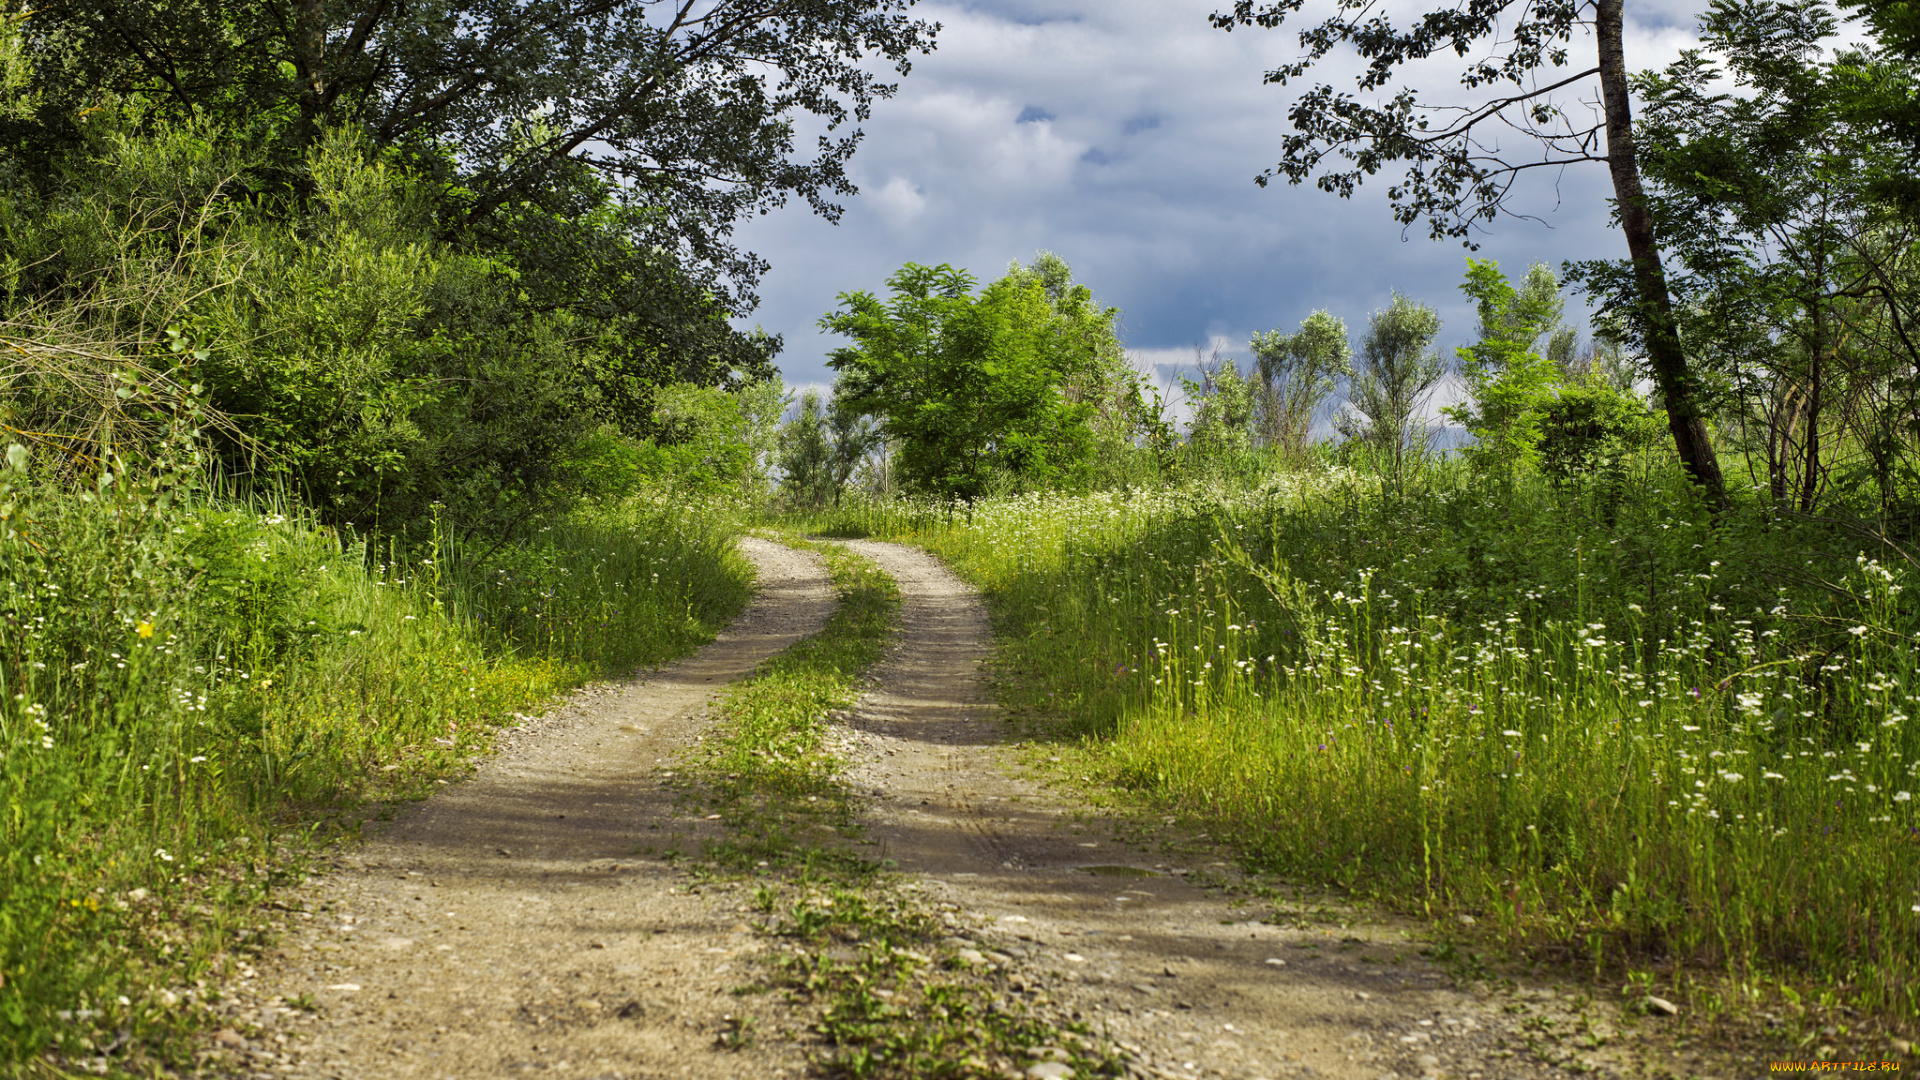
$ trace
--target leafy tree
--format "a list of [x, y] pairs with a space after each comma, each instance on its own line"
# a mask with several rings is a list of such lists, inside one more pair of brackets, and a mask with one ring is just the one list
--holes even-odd
[[[296, 178], [306, 151], [328, 127], [349, 121], [365, 128], [379, 147], [406, 147], [443, 167], [450, 185], [440, 224], [450, 232], [527, 210], [571, 221], [609, 200], [637, 210], [619, 229], [676, 254], [727, 307], [742, 306], [764, 264], [729, 241], [734, 221], [799, 197], [831, 219], [840, 213], [833, 199], [853, 191], [844, 169], [873, 103], [895, 92], [880, 70], [908, 71], [911, 55], [931, 50], [935, 26], [907, 17], [913, 0], [469, 0], [398, 4], [382, 0], [308, 0], [263, 4], [239, 0], [52, 0], [22, 26], [42, 100], [38, 123], [19, 136], [41, 146], [72, 138], [69, 118], [107, 94], [140, 99], [166, 114], [207, 120], [223, 131], [267, 139], [286, 173]], [[829, 132], [808, 149], [800, 142], [801, 116]]]
[[1216, 354], [1211, 363], [1202, 363], [1196, 355], [1197, 380], [1182, 377], [1181, 382], [1192, 408], [1187, 444], [1188, 455], [1202, 466], [1230, 466], [1244, 460], [1253, 446], [1253, 430], [1258, 410], [1256, 387], [1252, 381], [1241, 375], [1236, 364]]
[[835, 489], [832, 465], [832, 453], [819, 393], [810, 389], [803, 393], [795, 416], [782, 425], [780, 434], [779, 461], [782, 472], [782, 487], [787, 499], [800, 506], [817, 509], [830, 499]]
[[845, 489], [877, 441], [878, 433], [870, 419], [850, 407], [845, 397], [837, 392], [823, 408], [819, 392], [806, 390], [796, 414], [782, 426], [780, 438], [780, 461], [783, 472], [783, 487], [794, 504], [816, 509], [830, 502], [837, 506]]
[[1054, 313], [1058, 332], [1068, 339], [1074, 362], [1061, 388], [1067, 401], [1091, 407], [1090, 422], [1095, 441], [1094, 458], [1108, 474], [1127, 472], [1123, 461], [1139, 457], [1133, 452], [1141, 442], [1155, 444], [1169, 440], [1157, 393], [1131, 364], [1118, 334], [1119, 308], [1096, 305], [1089, 288], [1073, 282], [1071, 268], [1065, 260], [1050, 251], [1041, 251], [1028, 266], [1010, 265], [1007, 278], [1016, 281], [1038, 280]]
[[1343, 377], [1351, 373], [1351, 350], [1344, 321], [1323, 310], [1312, 312], [1292, 335], [1276, 330], [1255, 334], [1249, 345], [1254, 357], [1251, 385], [1255, 414], [1253, 422], [1261, 443], [1296, 457], [1304, 455], [1315, 420]]
[[1659, 423], [1637, 396], [1597, 375], [1585, 375], [1560, 386], [1540, 408], [1539, 458], [1541, 471], [1550, 481], [1561, 485], [1581, 478], [1598, 478], [1601, 482], [1600, 494], [1609, 511], [1623, 496], [1630, 456], [1659, 442]]
[[[1400, 70], [1446, 52], [1470, 59], [1460, 79], [1469, 103], [1433, 105], [1406, 87], [1374, 104], [1324, 83], [1313, 86], [1294, 102], [1280, 164], [1256, 178], [1263, 185], [1278, 175], [1297, 185], [1313, 176], [1321, 189], [1349, 198], [1366, 177], [1399, 163], [1407, 171], [1389, 190], [1395, 215], [1406, 226], [1427, 221], [1431, 237], [1470, 237], [1476, 228], [1508, 212], [1515, 182], [1530, 171], [1586, 162], [1606, 163], [1613, 183], [1615, 215], [1626, 239], [1634, 288], [1628, 313], [1666, 408], [1671, 432], [1683, 466], [1717, 504], [1725, 501], [1723, 476], [1706, 428], [1701, 383], [1679, 341], [1658, 229], [1648, 212], [1634, 138], [1624, 42], [1624, 0], [1525, 2], [1521, 0], [1464, 0], [1426, 12], [1402, 27], [1369, 0], [1338, 0], [1334, 15], [1300, 32], [1305, 57], [1268, 71], [1266, 81], [1284, 85], [1298, 80], [1331, 54], [1350, 45], [1363, 61], [1355, 89], [1367, 96], [1385, 89]], [[1304, 8], [1307, 0], [1237, 0], [1230, 11], [1213, 14], [1216, 27], [1278, 27]], [[1579, 115], [1567, 105], [1584, 87], [1598, 90], [1599, 117]], [[1574, 38], [1589, 31], [1595, 47], [1591, 64], [1574, 62]], [[1524, 133], [1520, 144], [1493, 136], [1495, 131]]]
[[885, 300], [865, 292], [840, 294], [841, 309], [822, 318], [821, 327], [855, 340], [829, 356], [849, 408], [878, 418], [887, 437], [897, 442], [899, 477], [909, 489], [960, 499], [977, 498], [1002, 477], [1021, 487], [1080, 482], [1092, 443], [1091, 404], [1069, 400], [1065, 387], [1094, 363], [1084, 336], [1075, 330], [1087, 316], [1071, 293], [1063, 313], [1038, 274], [1012, 273], [973, 295], [974, 278], [951, 267], [908, 264], [889, 280], [891, 295]]
[[1477, 439], [1471, 453], [1486, 468], [1501, 472], [1537, 463], [1541, 411], [1558, 378], [1557, 366], [1535, 349], [1540, 338], [1555, 329], [1562, 307], [1554, 277], [1548, 268], [1536, 264], [1518, 289], [1499, 270], [1497, 262], [1469, 258], [1466, 279], [1461, 288], [1478, 305], [1479, 341], [1457, 350], [1461, 375], [1470, 395], [1469, 402], [1443, 410]]
[[1415, 418], [1447, 371], [1446, 362], [1432, 346], [1442, 324], [1435, 309], [1395, 293], [1388, 307], [1371, 315], [1349, 390], [1348, 410], [1336, 420], [1342, 434], [1372, 448], [1391, 479], [1398, 482], [1404, 475], [1408, 459], [1428, 448], [1428, 424]]
[[[1920, 318], [1920, 295], [1911, 285], [1919, 220], [1888, 194], [1887, 178], [1900, 171], [1915, 149], [1891, 137], [1883, 116], [1860, 110], [1867, 85], [1884, 99], [1913, 80], [1906, 64], [1867, 46], [1824, 55], [1838, 28], [1831, 7], [1816, 0], [1721, 2], [1703, 15], [1701, 47], [1635, 83], [1647, 105], [1641, 126], [1649, 210], [1683, 268], [1674, 278], [1687, 344], [1724, 383], [1742, 445], [1762, 459], [1769, 496], [1776, 507], [1815, 510], [1849, 445], [1867, 450], [1866, 469], [1889, 498], [1896, 473], [1912, 470], [1915, 390], [1908, 375], [1920, 359], [1911, 329]], [[1617, 297], [1631, 289], [1628, 267], [1591, 264], [1581, 269], [1598, 288]]]

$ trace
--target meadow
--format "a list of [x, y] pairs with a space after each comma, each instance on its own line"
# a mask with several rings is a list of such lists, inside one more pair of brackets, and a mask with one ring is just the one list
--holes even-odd
[[899, 502], [855, 503], [812, 520], [822, 531], [910, 538], [941, 555], [988, 594], [1021, 704], [1050, 716], [1060, 737], [1082, 741], [1094, 769], [1237, 844], [1252, 866], [1330, 885], [1436, 920], [1446, 938], [1485, 939], [1571, 967], [1631, 994], [1663, 993], [1711, 1014], [1805, 1003], [1911, 1016], [1920, 1006], [1920, 821], [1913, 810], [1920, 748], [1911, 719], [1919, 638], [1905, 552], [1865, 531], [1749, 511], [1708, 514], [1685, 481], [1649, 460], [1623, 489], [1556, 487], [1536, 477], [1494, 481], [1442, 460], [1407, 490], [1329, 463], [1245, 483], [1151, 491], [1023, 495], [978, 502], [969, 510]]
[[56, 1048], [74, 1060], [132, 1045], [163, 1060], [187, 1054], [186, 1035], [212, 987], [262, 941], [252, 927], [259, 905], [297, 873], [307, 852], [459, 773], [499, 726], [587, 679], [671, 660], [702, 643], [746, 601], [752, 573], [731, 547], [738, 509], [722, 503], [642, 495], [585, 507], [547, 523], [529, 542], [488, 547], [473, 538], [408, 549], [335, 532], [282, 501], [214, 493], [190, 471], [106, 476], [78, 498], [66, 484], [42, 481], [19, 453], [0, 477], [0, 756], [0, 1064]]

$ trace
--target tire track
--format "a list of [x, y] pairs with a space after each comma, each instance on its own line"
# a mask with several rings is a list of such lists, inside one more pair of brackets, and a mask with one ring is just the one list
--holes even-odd
[[[748, 538], [740, 545], [761, 579], [757, 599], [713, 644], [659, 673], [585, 690], [550, 717], [530, 725], [468, 779], [407, 812], [363, 844], [340, 853], [331, 872], [306, 884], [290, 901], [283, 940], [255, 969], [241, 965], [228, 1027], [214, 1038], [207, 1064], [228, 1075], [311, 1078], [456, 1080], [543, 1075], [621, 1080], [657, 1077], [738, 1078], [743, 1060], [712, 1045], [759, 945], [730, 898], [694, 894], [665, 852], [697, 852], [721, 827], [678, 805], [666, 783], [669, 763], [708, 726], [704, 708], [714, 691], [822, 626], [834, 606], [831, 582], [819, 557]], [[750, 1074], [769, 1077], [804, 1070], [796, 1049], [777, 1047], [755, 1055]]]
[[[850, 542], [899, 581], [903, 596], [900, 641], [846, 725], [858, 756], [850, 775], [874, 796], [867, 832], [947, 917], [954, 945], [990, 959], [1012, 993], [1092, 1025], [1129, 1054], [1131, 1075], [1142, 1077], [1448, 1077], [1497, 1080], [1570, 1075], [1524, 1052], [1525, 1037], [1501, 1002], [1463, 992], [1418, 954], [1417, 926], [1311, 919], [1280, 927], [1260, 920], [1273, 906], [1239, 907], [1229, 893], [1191, 883], [1193, 879], [1230, 880], [1230, 868], [1217, 862], [1196, 871], [1120, 841], [1113, 827], [1037, 784], [997, 745], [1003, 728], [979, 668], [992, 647], [987, 612], [972, 590], [925, 552], [892, 543]], [[1031, 1076], [1058, 1076], [1060, 1066], [1039, 1062]]]

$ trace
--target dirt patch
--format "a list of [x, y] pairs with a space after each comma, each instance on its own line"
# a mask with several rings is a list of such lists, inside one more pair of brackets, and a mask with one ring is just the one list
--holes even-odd
[[[334, 869], [287, 898], [283, 940], [257, 969], [241, 968], [231, 1022], [213, 1041], [211, 1064], [227, 1073], [320, 1078], [468, 1078], [531, 1075], [616, 1078], [737, 1076], [740, 1062], [715, 1042], [728, 1031], [733, 986], [746, 979], [759, 944], [732, 897], [702, 892], [674, 865], [676, 853], [695, 853], [721, 830], [674, 798], [664, 773], [707, 724], [702, 708], [714, 691], [823, 625], [834, 605], [829, 579], [819, 557], [751, 538], [740, 545], [759, 573], [758, 598], [724, 634], [692, 658], [654, 674], [586, 690], [545, 720], [531, 722], [473, 774], [338, 856]], [[754, 1076], [802, 1071], [803, 1061], [776, 1048], [758, 1055]]]
[[[1274, 897], [1259, 898], [1222, 862], [1187, 864], [1170, 853], [1203, 851], [1157, 837], [1148, 846], [1121, 841], [1115, 823], [1091, 819], [1029, 777], [1000, 742], [1004, 731], [980, 671], [990, 647], [987, 613], [970, 588], [927, 554], [898, 544], [849, 543], [898, 579], [903, 595], [900, 642], [846, 726], [858, 752], [852, 778], [873, 797], [868, 837], [917, 880], [917, 892], [948, 914], [956, 946], [1020, 999], [1087, 1024], [1122, 1048], [1136, 1076], [1270, 1078], [1286, 1076], [1512, 1078], [1566, 1075], [1527, 1048], [1557, 1060], [1571, 1060], [1578, 1039], [1605, 1042], [1609, 1020], [1548, 989], [1496, 995], [1469, 993], [1420, 955], [1418, 927], [1359, 918], [1311, 899], [1276, 926]], [[1614, 1068], [1590, 1053], [1579, 1068], [1609, 1075]]]

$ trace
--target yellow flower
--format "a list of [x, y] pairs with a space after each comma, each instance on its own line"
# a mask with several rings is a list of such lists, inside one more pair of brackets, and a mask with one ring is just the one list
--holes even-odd
[[154, 628], [151, 622], [143, 620], [136, 624], [136, 633], [143, 638], [151, 638], [154, 634]]

